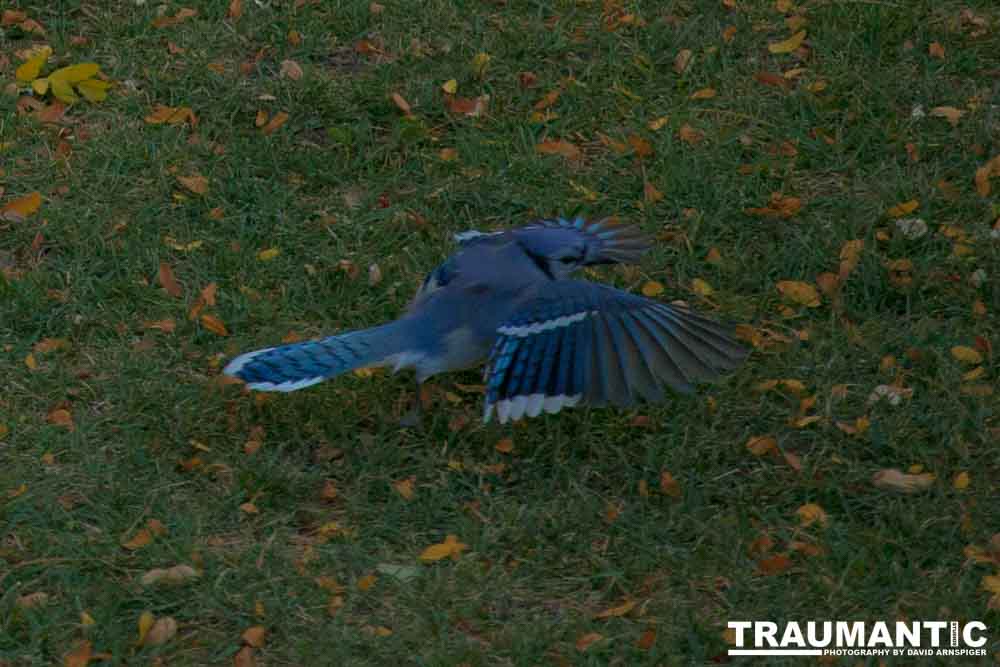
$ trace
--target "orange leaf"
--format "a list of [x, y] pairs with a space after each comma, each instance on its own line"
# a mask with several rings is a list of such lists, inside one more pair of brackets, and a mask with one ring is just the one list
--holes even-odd
[[913, 199], [901, 203], [891, 207], [887, 210], [887, 215], [894, 218], [899, 218], [908, 215], [916, 210], [919, 206], [919, 200]]
[[469, 547], [466, 544], [459, 542], [457, 536], [449, 533], [444, 542], [432, 545], [428, 547], [420, 554], [419, 559], [423, 562], [428, 563], [438, 561], [450, 556], [456, 560], [461, 553]]
[[644, 296], [652, 298], [664, 293], [665, 289], [661, 282], [655, 281], [648, 281], [641, 287], [641, 292]]
[[233, 667], [257, 667], [257, 661], [255, 656], [254, 649], [250, 646], [244, 646], [233, 656]]
[[496, 443], [495, 448], [497, 452], [508, 454], [512, 453], [514, 448], [513, 441], [511, 438], [504, 438]]
[[625, 615], [629, 612], [636, 606], [636, 601], [628, 600], [620, 605], [610, 608], [604, 610], [595, 615], [594, 619], [603, 619], [615, 617], [620, 617]]
[[164, 262], [159, 265], [158, 279], [160, 284], [169, 295], [175, 298], [181, 298], [183, 295], [183, 290], [176, 280], [173, 270], [169, 264]]
[[462, 98], [450, 96], [446, 96], [446, 103], [449, 111], [453, 113], [465, 115], [472, 117], [478, 117], [485, 113], [486, 107], [489, 99], [488, 96], [482, 96], [475, 98]]
[[204, 195], [208, 189], [208, 179], [198, 173], [196, 173], [190, 176], [177, 176], [177, 180], [188, 190], [197, 194]]
[[283, 111], [278, 111], [271, 119], [261, 130], [262, 134], [269, 135], [284, 125], [289, 118], [289, 114]]
[[945, 49], [940, 43], [935, 41], [930, 44], [928, 51], [930, 56], [937, 59], [945, 59]]
[[241, 636], [242, 640], [247, 644], [255, 648], [262, 648], [265, 643], [265, 638], [268, 630], [262, 626], [252, 626], [243, 632]]
[[690, 95], [689, 99], [694, 100], [700, 100], [711, 99], [716, 96], [716, 90], [713, 88], [706, 88], [698, 90]]
[[87, 667], [92, 657], [92, 647], [91, 642], [85, 640], [78, 643], [76, 647], [71, 651], [63, 656], [62, 667]]
[[135, 551], [150, 544], [153, 540], [153, 534], [146, 528], [140, 528], [132, 538], [127, 541], [122, 543], [122, 547], [130, 551]]
[[232, 19], [239, 19], [242, 15], [243, 11], [242, 4], [242, 0], [231, 0], [228, 7], [227, 16]]
[[775, 438], [768, 436], [753, 436], [746, 444], [747, 449], [756, 456], [762, 456], [772, 451], [777, 451], [777, 442]]
[[664, 194], [660, 191], [649, 181], [644, 181], [644, 200], [649, 203], [655, 203], [663, 200]]
[[681, 140], [691, 145], [694, 145], [700, 142], [704, 139], [704, 133], [694, 128], [686, 122], [680, 129], [678, 133]]
[[662, 470], [660, 475], [659, 484], [660, 492], [671, 497], [678, 498], [682, 495], [682, 491], [679, 482], [674, 478], [670, 472], [666, 470]]
[[365, 576], [360, 578], [356, 583], [357, 589], [363, 592], [368, 590], [372, 588], [377, 581], [377, 577], [373, 574], [369, 574]]
[[411, 106], [403, 96], [395, 92], [391, 94], [391, 99], [398, 109], [408, 116], [411, 115]]
[[762, 574], [768, 576], [772, 576], [780, 574], [786, 571], [791, 567], [792, 563], [791, 559], [787, 555], [781, 554], [776, 555], [762, 560], [758, 562], [758, 571]]
[[196, 16], [198, 12], [196, 10], [188, 8], [181, 8], [173, 17], [161, 16], [153, 20], [152, 25], [156, 28], [161, 28], [173, 26], [185, 21], [189, 18]]
[[773, 54], [781, 54], [790, 53], [798, 49], [802, 44], [806, 36], [806, 30], [801, 30], [785, 40], [768, 44], [768, 50]]
[[657, 635], [655, 628], [647, 628], [640, 637], [636, 644], [637, 648], [641, 650], [648, 650], [655, 644]]
[[533, 108], [540, 111], [546, 109], [554, 104], [560, 96], [561, 92], [559, 89], [554, 89], [542, 97], [539, 101], [535, 103]]
[[208, 330], [220, 336], [228, 336], [229, 333], [224, 323], [220, 319], [213, 315], [204, 312], [200, 317], [202, 325]]
[[638, 135], [632, 134], [627, 139], [628, 142], [632, 147], [636, 155], [641, 158], [651, 156], [654, 152], [654, 151], [650, 143]]
[[75, 431], [75, 425], [70, 410], [59, 408], [51, 411], [47, 416], [47, 421], [55, 425], [61, 426], [71, 431]]
[[796, 304], [808, 307], [818, 307], [821, 302], [818, 292], [811, 284], [799, 281], [779, 281], [776, 286], [779, 292], [788, 300]]
[[872, 479], [873, 484], [880, 488], [907, 493], [913, 493], [930, 488], [935, 480], [935, 475], [930, 473], [908, 474], [896, 469], [884, 469], [876, 472]]
[[554, 155], [561, 155], [567, 159], [575, 161], [581, 159], [582, 153], [576, 145], [570, 142], [562, 140], [550, 140], [546, 139], [535, 146], [538, 153]]
[[579, 637], [575, 645], [578, 651], [584, 652], [594, 643], [603, 639], [604, 637], [600, 633], [592, 632], [583, 635]]
[[0, 211], [0, 217], [9, 221], [17, 222], [25, 219], [37, 211], [41, 204], [42, 198], [39, 192], [36, 191], [14, 200], [7, 202]]
[[413, 476], [393, 482], [393, 487], [401, 497], [408, 501], [412, 499], [414, 495], [414, 483], [415, 479]]

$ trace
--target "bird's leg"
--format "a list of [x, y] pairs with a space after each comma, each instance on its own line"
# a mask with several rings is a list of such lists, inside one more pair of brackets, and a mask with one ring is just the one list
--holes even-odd
[[415, 397], [412, 405], [409, 411], [400, 418], [400, 426], [407, 428], [420, 428], [422, 420], [421, 384], [419, 380], [415, 380]]

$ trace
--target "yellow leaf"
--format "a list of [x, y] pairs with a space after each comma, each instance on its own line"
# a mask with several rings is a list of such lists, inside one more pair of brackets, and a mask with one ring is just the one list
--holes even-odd
[[284, 125], [289, 118], [289, 113], [282, 111], [278, 111], [265, 126], [261, 128], [261, 133], [265, 135], [269, 135]]
[[36, 191], [24, 196], [6, 203], [3, 207], [0, 213], [0, 217], [7, 220], [16, 222], [25, 219], [37, 211], [41, 205], [42, 199], [40, 193]]
[[454, 94], [457, 92], [458, 84], [457, 79], [450, 79], [442, 85], [442, 89], [445, 93], [450, 94]]
[[156, 620], [154, 615], [148, 611], [144, 611], [140, 616], [138, 622], [138, 634], [139, 632], [138, 643], [141, 645], [144, 641], [149, 631], [153, 626]]
[[432, 545], [428, 547], [420, 554], [419, 559], [423, 562], [428, 563], [437, 561], [450, 556], [457, 559], [461, 552], [469, 548], [466, 544], [459, 542], [457, 536], [449, 533], [444, 542]]
[[80, 620], [80, 624], [85, 627], [90, 627], [96, 625], [95, 619], [86, 611], [81, 611], [79, 615]]
[[662, 294], [666, 291], [664, 287], [659, 281], [648, 281], [641, 287], [641, 292], [644, 296], [652, 298]]
[[666, 125], [669, 121], [669, 116], [663, 116], [658, 118], [651, 120], [647, 125], [649, 129], [653, 131], [657, 131]]
[[94, 79], [88, 79], [77, 83], [77, 89], [84, 98], [91, 102], [101, 102], [107, 98], [107, 90], [110, 88], [111, 84], [107, 82]]
[[24, 363], [27, 368], [32, 371], [37, 370], [38, 364], [34, 354], [30, 353], [24, 357]]
[[594, 618], [601, 619], [624, 616], [636, 606], [636, 601], [628, 600], [622, 604], [611, 608], [606, 609], [596, 614]]
[[773, 54], [780, 54], [791, 53], [801, 46], [806, 37], [806, 30], [801, 30], [789, 38], [783, 41], [768, 44], [768, 51]]
[[22, 495], [27, 492], [28, 488], [27, 483], [22, 483], [17, 487], [7, 492], [7, 498], [12, 499], [16, 498]]
[[958, 361], [972, 365], [978, 364], [982, 363], [983, 359], [982, 354], [974, 348], [966, 346], [955, 346], [951, 348], [951, 355]]
[[981, 584], [983, 589], [997, 595], [1000, 595], [1000, 575], [987, 575], [982, 578]]
[[409, 477], [393, 482], [393, 487], [400, 496], [409, 501], [414, 497], [414, 477]]
[[32, 81], [31, 84], [32, 88], [36, 94], [40, 96], [44, 96], [48, 90], [49, 86], [49, 78], [39, 78]]
[[816, 289], [811, 285], [807, 283], [798, 281], [779, 281], [776, 286], [779, 291], [785, 298], [794, 303], [808, 307], [818, 307], [821, 303], [819, 295]]
[[74, 92], [71, 84], [63, 80], [50, 78], [51, 89], [54, 96], [59, 100], [66, 103], [70, 103], [75, 102], [79, 99]]
[[700, 296], [707, 297], [714, 293], [714, 290], [709, 283], [704, 280], [699, 278], [692, 279], [692, 290]]
[[916, 210], [919, 206], [919, 200], [914, 199], [895, 205], [887, 210], [887, 215], [894, 218], [899, 218], [908, 215]]
[[204, 312], [200, 317], [201, 324], [209, 331], [220, 336], [228, 336], [229, 333], [223, 322], [218, 317]]
[[822, 507], [814, 503], [809, 503], [803, 505], [796, 510], [796, 513], [802, 526], [806, 527], [818, 522], [823, 527], [827, 525], [829, 517]]
[[65, 67], [56, 70], [49, 75], [50, 80], [61, 80], [71, 84], [80, 82], [95, 76], [99, 73], [100, 67], [94, 63], [82, 63]]
[[482, 76], [491, 60], [491, 56], [484, 52], [479, 52], [472, 60], [472, 67], [478, 76]]
[[963, 490], [969, 487], [971, 480], [970, 476], [968, 472], [963, 471], [955, 475], [952, 482], [953, 487], [957, 490]]
[[697, 91], [691, 94], [689, 99], [694, 100], [700, 100], [711, 99], [716, 96], [716, 90], [713, 88], [705, 88]]
[[278, 257], [280, 253], [280, 249], [275, 247], [260, 250], [257, 255], [258, 260], [265, 262], [271, 261], [277, 257]]
[[969, 382], [974, 381], [980, 379], [985, 376], [986, 372], [982, 366], [978, 366], [962, 375], [962, 382]]
[[51, 48], [46, 46], [30, 58], [15, 70], [15, 75], [18, 80], [26, 83], [32, 81], [38, 77], [43, 66], [52, 52]]

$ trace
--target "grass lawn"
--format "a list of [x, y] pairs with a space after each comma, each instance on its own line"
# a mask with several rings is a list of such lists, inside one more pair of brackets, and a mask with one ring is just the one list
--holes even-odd
[[[4, 210], [0, 231], [0, 664], [320, 665], [683, 665], [745, 660], [727, 657], [729, 620], [981, 620], [991, 628], [985, 665], [1000, 659], [1000, 401], [994, 388], [1000, 367], [1000, 159], [1000, 41], [1000, 7], [990, 0], [939, 1], [425, 1], [243, 0], [238, 19], [224, 0], [21, 2], [6, 5], [0, 61], [0, 203], [40, 192], [38, 211]], [[383, 322], [399, 314], [425, 274], [454, 249], [450, 234], [473, 227], [493, 230], [557, 215], [616, 215], [658, 238], [642, 266], [595, 271], [587, 277], [679, 300], [736, 323], [755, 351], [740, 372], [691, 396], [635, 410], [571, 410], [505, 427], [482, 425], [478, 372], [432, 379], [424, 431], [396, 426], [413, 396], [411, 377], [357, 373], [290, 395], [251, 395], [219, 377], [224, 361], [242, 351]], [[54, 51], [42, 71], [92, 61], [113, 84], [105, 101], [37, 111], [15, 74], [27, 49], [45, 43]], [[451, 534], [466, 548], [425, 564], [419, 555]]]

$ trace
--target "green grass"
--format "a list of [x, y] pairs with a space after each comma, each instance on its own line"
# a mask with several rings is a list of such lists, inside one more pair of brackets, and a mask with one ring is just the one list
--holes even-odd
[[[724, 655], [727, 620], [982, 620], [992, 628], [988, 655], [1000, 652], [1000, 619], [980, 581], [998, 567], [968, 561], [965, 546], [987, 544], [1000, 525], [998, 394], [967, 396], [960, 387], [996, 383], [997, 356], [984, 355], [982, 379], [964, 382], [952, 346], [1000, 342], [1000, 243], [989, 238], [1000, 200], [976, 194], [973, 173], [999, 152], [1000, 13], [992, 2], [804, 2], [809, 56], [771, 55], [765, 47], [792, 34], [771, 2], [625, 2], [623, 12], [643, 21], [608, 30], [602, 2], [390, 2], [375, 16], [366, 2], [245, 2], [242, 19], [225, 19], [227, 2], [187, 1], [199, 16], [171, 28], [152, 28], [159, 3], [20, 2], [18, 4], [45, 27], [55, 66], [93, 60], [117, 83], [105, 103], [73, 105], [63, 126], [46, 126], [8, 110], [0, 126], [3, 200], [40, 190], [44, 205], [28, 220], [0, 222], [0, 338], [2, 373], [0, 459], [0, 665], [52, 664], [85, 639], [112, 664], [219, 664], [231, 662], [246, 627], [266, 626], [266, 645], [254, 654], [268, 664], [702, 664]], [[344, 377], [304, 392], [260, 398], [216, 381], [225, 358], [281, 340], [373, 325], [399, 314], [422, 277], [453, 249], [450, 234], [473, 226], [493, 230], [553, 214], [618, 215], [661, 239], [639, 269], [602, 271], [594, 277], [635, 291], [652, 279], [702, 310], [795, 340], [757, 349], [743, 369], [718, 385], [641, 410], [573, 410], [502, 429], [479, 424], [482, 398], [453, 386], [480, 382], [475, 372], [433, 379], [431, 418], [420, 433], [395, 426], [413, 394], [409, 377]], [[839, 301], [783, 312], [778, 280], [807, 281], [838, 267], [840, 248], [852, 238], [866, 243]], [[915, 465], [937, 475], [930, 489], [908, 496], [872, 485], [874, 472]], [[137, 646], [137, 621], [144, 611], [177, 619], [178, 635], [161, 646]], [[222, 338], [187, 317], [201, 288], [219, 285], [216, 314], [232, 334]], [[914, 198], [931, 231], [917, 240], [903, 238], [885, 211]], [[447, 112], [440, 85], [454, 77], [460, 98], [490, 95], [486, 115], [472, 119]], [[766, 533], [793, 563], [787, 571], [766, 577], [750, 544]], [[201, 577], [176, 587], [141, 586], [143, 572], [178, 564], [194, 565]], [[789, 220], [749, 216], [776, 192], [802, 199], [802, 211]], [[197, 128], [144, 123], [154, 104], [192, 107]], [[469, 547], [458, 559], [422, 566], [417, 556], [452, 533]], [[15, 51], [42, 40], [7, 26], [3, 85], [14, 82]], [[584, 151], [578, 164], [534, 151], [543, 138], [571, 140]], [[865, 404], [874, 386], [896, 382], [914, 390], [899, 406]], [[618, 142], [637, 134], [655, 150], [643, 160], [602, 145], [598, 132]], [[799, 471], [778, 454], [756, 458], [744, 445], [761, 434], [801, 460]], [[807, 68], [789, 90], [760, 84], [753, 74]], [[288, 124], [266, 137], [253, 125], [257, 110], [289, 113]], [[151, 518], [167, 530], [135, 552], [121, 547]], [[916, 105], [965, 109], [959, 124], [911, 114]], [[171, 265], [185, 294], [173, 299], [156, 282], [160, 263]], [[804, 396], [816, 396], [817, 424], [790, 426]], [[754, 391], [759, 382], [801, 379], [805, 394]], [[823, 507], [829, 523], [801, 526], [795, 511], [808, 502]], [[559, 86], [553, 119], [531, 120], [534, 103]], [[175, 178], [199, 172], [210, 180], [204, 197], [185, 191]], [[912, 285], [893, 284], [886, 263], [911, 259]], [[35, 353], [36, 370], [23, 360], [43, 338], [65, 338], [68, 349]], [[868, 416], [869, 431], [850, 437], [834, 424]], [[333, 615], [321, 575], [345, 586]], [[981, 37], [959, 15], [966, 5], [988, 23]], [[964, 232], [972, 253], [956, 257], [948, 228]], [[72, 412], [74, 431], [47, 421], [60, 406]], [[594, 618], [626, 600], [638, 603], [623, 618]], [[678, 498], [659, 492], [663, 469], [680, 483]], [[303, 67], [301, 81], [278, 75], [286, 58]], [[644, 178], [666, 195], [660, 203], [643, 202]], [[675, 73], [674, 58], [684, 47], [694, 52], [687, 71]], [[705, 134], [696, 146], [678, 138], [685, 123]], [[24, 609], [19, 597], [47, 592], [47, 605]], [[396, 92], [410, 102], [414, 118], [406, 119], [389, 97]], [[416, 493], [406, 501], [392, 485], [412, 476]], [[265, 433], [258, 452], [243, 451], [254, 427]], [[148, 330], [144, 322], [174, 319], [174, 333]], [[164, 236], [202, 246], [187, 253], [168, 246]], [[604, 637], [581, 653], [575, 643], [588, 632]], [[696, 277], [715, 288], [707, 299], [691, 291]], [[786, 140], [797, 148], [793, 158], [768, 151]], [[470, 65], [477, 52], [492, 57], [481, 75]], [[366, 269], [377, 262], [384, 280], [371, 286]], [[694, 90], [716, 88], [714, 99], [690, 100]], [[402, 580], [385, 573], [385, 564], [408, 567]], [[515, 442], [511, 455], [493, 449], [507, 435]], [[355, 53], [362, 38], [385, 55]], [[652, 627], [657, 637], [647, 649], [636, 643]], [[355, 279], [339, 268], [342, 259], [361, 269]], [[281, 254], [265, 263], [256, 254], [273, 246]], [[816, 545], [817, 556], [794, 550], [794, 542]], [[967, 489], [951, 483], [961, 471], [971, 474]], [[247, 75], [238, 67], [268, 48]], [[534, 89], [519, 84], [526, 70], [538, 78]], [[943, 60], [928, 55], [935, 40], [946, 49]], [[60, 140], [73, 149], [67, 160], [56, 157]], [[379, 578], [365, 591], [356, 582], [371, 573]], [[320, 497], [328, 479], [338, 495]]]

